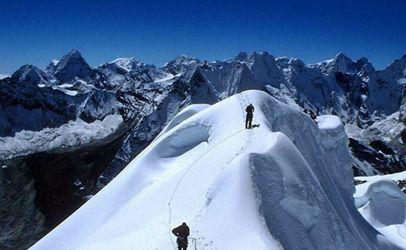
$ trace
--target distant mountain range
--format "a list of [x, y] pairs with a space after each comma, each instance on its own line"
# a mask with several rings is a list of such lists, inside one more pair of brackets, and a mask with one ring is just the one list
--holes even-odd
[[[2, 230], [10, 236], [4, 240], [4, 246], [26, 247], [57, 224], [116, 175], [159, 134], [166, 124], [182, 109], [190, 104], [201, 103], [212, 104], [242, 91], [252, 89], [262, 90], [297, 109], [307, 109], [319, 114], [336, 114], [344, 122], [354, 163], [353, 170], [356, 175], [366, 175], [397, 172], [406, 168], [406, 129], [406, 54], [383, 70], [376, 70], [366, 57], [354, 61], [341, 53], [334, 58], [315, 64], [306, 64], [297, 58], [275, 57], [268, 53], [241, 53], [229, 60], [209, 62], [186, 56], [179, 56], [162, 67], [148, 65], [131, 58], [121, 58], [92, 68], [77, 50], [73, 50], [59, 60], [53, 60], [44, 70], [32, 65], [24, 65], [10, 76], [0, 80], [0, 157], [2, 181], [0, 185], [3, 194], [0, 198], [8, 201], [10, 207], [0, 214], [6, 225]], [[29, 217], [37, 223], [29, 224], [23, 220]], [[23, 225], [17, 231], [13, 225]], [[43, 229], [33, 227], [42, 223]]]

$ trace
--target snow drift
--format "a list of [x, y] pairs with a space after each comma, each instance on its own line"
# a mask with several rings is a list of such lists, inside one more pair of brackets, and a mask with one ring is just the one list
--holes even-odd
[[366, 182], [356, 186], [355, 203], [363, 217], [381, 233], [393, 242], [402, 248], [406, 248], [406, 196], [395, 184], [406, 180], [406, 170], [404, 172], [383, 176], [357, 177], [356, 180]]
[[[191, 227], [190, 247], [198, 249], [392, 249], [397, 248], [363, 219], [355, 207], [352, 196], [354, 188], [351, 166], [352, 161], [347, 148], [347, 140], [342, 124], [334, 117], [322, 117], [319, 128], [307, 115], [280, 102], [261, 91], [247, 91], [210, 106], [190, 106], [187, 111], [181, 112], [166, 128], [162, 134], [141, 153], [107, 186], [72, 215], [31, 248], [34, 249], [162, 249], [175, 248], [175, 240], [169, 231], [184, 221]], [[252, 102], [256, 108], [254, 123], [259, 123], [261, 127], [250, 130], [244, 129], [244, 107]]]

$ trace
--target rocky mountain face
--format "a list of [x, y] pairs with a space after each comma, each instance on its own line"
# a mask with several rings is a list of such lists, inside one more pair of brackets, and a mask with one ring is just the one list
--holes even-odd
[[0, 243], [2, 249], [24, 248], [29, 246], [45, 233], [50, 230], [113, 178], [156, 137], [168, 122], [183, 108], [193, 103], [214, 103], [236, 93], [250, 89], [259, 89], [298, 109], [307, 109], [319, 114], [334, 114], [339, 116], [345, 124], [347, 134], [350, 138], [349, 144], [354, 162], [353, 167], [355, 175], [368, 175], [376, 173], [390, 173], [406, 169], [405, 149], [406, 135], [406, 55], [395, 61], [384, 70], [376, 70], [366, 58], [353, 61], [342, 53], [330, 60], [315, 64], [305, 64], [300, 59], [273, 56], [268, 53], [241, 53], [231, 60], [210, 62], [181, 55], [160, 68], [137, 61], [133, 58], [120, 58], [96, 67], [90, 67], [78, 51], [74, 50], [58, 60], [54, 60], [43, 70], [31, 65], [24, 65], [10, 77], [0, 80], [0, 191], [0, 199], [4, 199], [10, 205], [1, 210], [2, 225]]

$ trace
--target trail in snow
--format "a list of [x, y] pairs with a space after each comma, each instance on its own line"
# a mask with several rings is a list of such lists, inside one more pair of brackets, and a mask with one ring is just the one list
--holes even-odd
[[[247, 138], [245, 141], [245, 143], [237, 153], [237, 154], [228, 161], [226, 165], [228, 165], [238, 156], [244, 153], [251, 142], [252, 135], [253, 131], [252, 129], [250, 130], [246, 129], [246, 132]], [[242, 117], [242, 121], [245, 128], [245, 108], [248, 106], [249, 102], [248, 102], [244, 93], [240, 93], [237, 97], [239, 101], [241, 107], [242, 113], [241, 111]], [[241, 100], [242, 98], [242, 102]]]
[[[219, 145], [223, 144], [230, 138], [240, 133], [245, 130], [247, 131], [246, 136], [247, 134], [247, 140], [246, 138], [245, 143], [235, 155], [221, 168], [219, 172], [220, 172], [230, 164], [237, 157], [245, 152], [247, 148], [251, 141], [252, 135], [252, 130], [248, 130], [244, 128], [228, 136], [214, 145], [189, 165], [180, 178], [174, 189], [174, 190], [168, 202], [169, 219], [168, 226], [168, 231], [169, 235], [172, 245], [172, 247], [176, 250], [177, 248], [173, 240], [172, 229], [173, 228], [172, 221], [172, 208], [171, 204], [181, 183], [183, 179], [192, 167], [204, 157]], [[242, 120], [245, 127], [245, 107], [249, 105], [243, 92], [237, 96], [237, 97], [241, 107]], [[195, 249], [196, 249], [196, 241], [197, 241], [196, 237], [188, 237], [193, 240]]]
[[[175, 249], [176, 249], [172, 236], [172, 210], [171, 205], [172, 207], [172, 202], [180, 186], [183, 179], [192, 167], [198, 162], [199, 162], [214, 149], [218, 146], [222, 144], [232, 137], [244, 131], [244, 129], [241, 129], [230, 135], [214, 145], [199, 157], [189, 165], [189, 166], [184, 172], [180, 178], [174, 190], [168, 203], [169, 213], [169, 233], [172, 244], [174, 248]], [[236, 156], [232, 157], [235, 158], [235, 157]]]

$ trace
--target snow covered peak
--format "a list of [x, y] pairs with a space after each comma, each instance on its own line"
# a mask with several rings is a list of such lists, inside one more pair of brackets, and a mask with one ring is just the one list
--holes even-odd
[[166, 64], [165, 64], [164, 68], [168, 70], [170, 73], [175, 75], [179, 73], [184, 73], [184, 72], [197, 66], [200, 62], [198, 59], [184, 55], [179, 55], [181, 56], [177, 56], [174, 60], [172, 60]]
[[282, 57], [276, 57], [275, 60], [278, 66], [282, 68], [287, 68], [291, 66], [296, 67], [304, 67], [306, 66], [304, 62], [299, 59], [295, 58], [291, 58], [284, 56]]
[[108, 63], [103, 64], [95, 68], [95, 70], [104, 80], [103, 84], [103, 88], [110, 89], [115, 89], [118, 87], [126, 85], [127, 86], [136, 86], [140, 83], [149, 83], [157, 81], [165, 81], [172, 78], [174, 75], [169, 74], [163, 70], [155, 67], [154, 65], [148, 65], [136, 60], [132, 57], [127, 58], [118, 58]]
[[[191, 227], [190, 247], [198, 249], [373, 249], [391, 248], [390, 243], [369, 225], [365, 221], [356, 210], [352, 199], [353, 183], [350, 157], [348, 152], [347, 141], [342, 125], [326, 120], [325, 123], [334, 125], [322, 130], [306, 115], [283, 104], [261, 91], [247, 91], [224, 100], [209, 107], [190, 109], [187, 116], [183, 111], [174, 120], [173, 125], [169, 127], [128, 165], [116, 178], [65, 221], [34, 245], [31, 249], [134, 249], [162, 249], [175, 248], [176, 241], [170, 230], [184, 221]], [[261, 126], [250, 130], [244, 128], [244, 107], [252, 102], [255, 107], [254, 122]]]
[[201, 62], [197, 59], [196, 58], [185, 55], [179, 55], [181, 56], [177, 56], [174, 61], [177, 64], [181, 64], [185, 65], [197, 63]]
[[[321, 62], [310, 66], [320, 68], [323, 72], [328, 74], [332, 73], [337, 72], [348, 74], [356, 74], [360, 69], [361, 68], [357, 67], [357, 63], [354, 62], [347, 56], [344, 53], [340, 52], [332, 59]], [[363, 61], [359, 62], [362, 63]]]
[[18, 69], [18, 70], [11, 75], [12, 79], [18, 82], [33, 84], [47, 84], [52, 78], [52, 77], [48, 75], [43, 71], [35, 66], [31, 65], [24, 65]]
[[[238, 62], [239, 63], [243, 62], [248, 68], [244, 70], [247, 74], [247, 71], [256, 79], [254, 80], [263, 84], [269, 84], [274, 85], [272, 84], [278, 85], [280, 81], [281, 71], [277, 64], [275, 57], [267, 52], [260, 52], [262, 53], [253, 52], [252, 54], [248, 54], [244, 52], [242, 52], [234, 58], [234, 62]], [[254, 81], [252, 78], [251, 81]]]
[[338, 53], [332, 62], [332, 66], [335, 72], [340, 72], [345, 73], [352, 72], [353, 70], [352, 66], [354, 62], [348, 57], [344, 54], [342, 53]]
[[140, 63], [133, 57], [127, 57], [125, 58], [118, 58], [110, 62], [111, 64], [115, 64], [121, 67], [126, 68], [129, 70], [131, 70], [132, 65], [135, 64]]
[[61, 58], [55, 66], [50, 68], [53, 71], [49, 72], [59, 80], [64, 82], [72, 80], [77, 77], [82, 79], [86, 79], [92, 76], [93, 72], [91, 68], [87, 63], [78, 50], [75, 49], [70, 52]]
[[144, 66], [144, 64], [143, 63], [138, 61], [133, 57], [128, 57], [130, 58], [118, 58], [108, 63], [108, 65], [117, 67], [121, 69], [125, 72], [129, 72], [133, 70], [137, 67]]
[[251, 53], [253, 54], [249, 54], [245, 52], [241, 52], [232, 60], [239, 62], [245, 62], [250, 68], [253, 64], [258, 63], [263, 64], [275, 60], [275, 57], [265, 51], [266, 52], [257, 52], [255, 51]]

